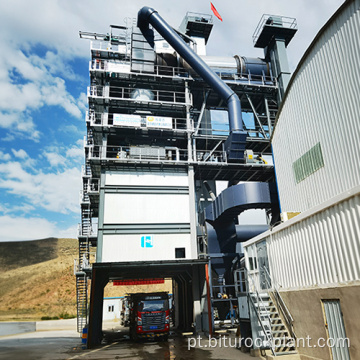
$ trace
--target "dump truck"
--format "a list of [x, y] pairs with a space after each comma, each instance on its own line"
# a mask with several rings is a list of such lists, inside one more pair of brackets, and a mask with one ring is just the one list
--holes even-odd
[[130, 312], [129, 317], [130, 337], [135, 341], [146, 338], [151, 339], [158, 338], [166, 341], [168, 338], [170, 327], [170, 320], [169, 297], [167, 292], [157, 292], [155, 293], [139, 293], [129, 294], [128, 299]]

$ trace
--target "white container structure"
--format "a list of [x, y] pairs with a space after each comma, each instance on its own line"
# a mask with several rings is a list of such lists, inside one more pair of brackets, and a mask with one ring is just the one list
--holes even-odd
[[282, 212], [302, 212], [319, 204], [360, 184], [360, 163], [359, 159], [360, 149], [360, 72], [359, 68], [360, 48], [359, 34], [360, 24], [360, 0], [346, 2], [321, 30], [301, 60], [288, 86], [285, 98], [279, 111], [276, 125], [272, 139], [272, 144]]
[[120, 311], [122, 307], [123, 296], [122, 298], [118, 297], [107, 297], [109, 298], [104, 298], [103, 305], [103, 320], [111, 320], [115, 321], [115, 320], [120, 322]]
[[[297, 352], [316, 358], [328, 358], [330, 349], [334, 359], [348, 359], [348, 353], [354, 359], [359, 358], [358, 346], [359, 342], [357, 326], [359, 316], [358, 301], [360, 290], [360, 185], [352, 190], [323, 203], [244, 243], [245, 261], [248, 272], [250, 293], [265, 293], [280, 294], [281, 303], [285, 304], [286, 312], [288, 329], [293, 329], [298, 339], [306, 338], [332, 340], [333, 333], [346, 335], [333, 340], [345, 344], [331, 349], [324, 347], [309, 347], [298, 345]], [[336, 302], [341, 308], [341, 317], [331, 322], [326, 314], [326, 305], [329, 301]], [[252, 319], [253, 332], [258, 323]], [[279, 307], [279, 298], [274, 297], [276, 303]], [[271, 328], [277, 324], [270, 324]], [[338, 329], [340, 322], [342, 327]], [[268, 273], [270, 274], [270, 285]]]
[[250, 275], [254, 278], [258, 289], [262, 288], [259, 267], [261, 260], [258, 256], [260, 246], [266, 243], [269, 271], [274, 281], [280, 286], [281, 290], [291, 290], [310, 289], [316, 287], [350, 283], [348, 282], [360, 281], [360, 244], [359, 240], [360, 228], [360, 185], [345, 194], [336, 197], [310, 210], [303, 213], [280, 225], [244, 243], [246, 266]]
[[158, 260], [197, 259], [196, 230], [190, 214], [195, 212], [195, 205], [189, 193], [189, 178], [187, 172], [151, 171], [106, 171], [104, 178], [105, 187], [103, 187], [104, 197], [103, 213], [99, 218], [103, 228], [99, 231], [97, 254], [97, 262], [145, 261]]

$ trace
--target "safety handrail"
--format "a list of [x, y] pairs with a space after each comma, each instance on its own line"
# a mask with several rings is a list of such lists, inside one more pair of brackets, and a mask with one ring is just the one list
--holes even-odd
[[[260, 325], [270, 346], [273, 355], [276, 356], [276, 355], [273, 342], [272, 334], [269, 334], [267, 330], [265, 328], [263, 323], [263, 319], [261, 319], [260, 311], [260, 307], [261, 305], [263, 311], [265, 310], [266, 315], [262, 315], [266, 317], [267, 317], [268, 320], [270, 325], [270, 329], [271, 331], [271, 326], [272, 320], [269, 313], [258, 292], [257, 289], [256, 285], [252, 278], [249, 276], [246, 267], [242, 270], [244, 271], [245, 279], [247, 287], [247, 296], [257, 316]], [[255, 291], [253, 292], [256, 296], [258, 307], [256, 307], [253, 299], [250, 292], [249, 279], [251, 282], [252, 287]]]
[[283, 316], [290, 334], [293, 339], [296, 339], [296, 335], [294, 331], [294, 322], [293, 318], [282, 297], [280, 294], [274, 281], [271, 277], [266, 267], [262, 267], [262, 271], [264, 269], [265, 279], [268, 285], [268, 289], [272, 294], [276, 302], [278, 308]]

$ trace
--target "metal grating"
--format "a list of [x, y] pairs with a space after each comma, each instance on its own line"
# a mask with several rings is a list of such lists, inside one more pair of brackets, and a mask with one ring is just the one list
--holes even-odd
[[320, 143], [318, 143], [293, 163], [293, 168], [295, 176], [296, 183], [299, 183], [324, 166], [324, 161], [323, 157]]

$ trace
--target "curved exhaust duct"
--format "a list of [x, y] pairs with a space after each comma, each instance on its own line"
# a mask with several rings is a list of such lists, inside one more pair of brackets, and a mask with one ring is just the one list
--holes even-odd
[[230, 135], [225, 143], [225, 148], [227, 153], [228, 161], [236, 161], [243, 159], [243, 155], [245, 148], [247, 134], [243, 129], [243, 125], [240, 100], [234, 91], [221, 80], [212, 70], [185, 42], [159, 14], [157, 11], [149, 7], [145, 6], [138, 12], [138, 26], [145, 36], [150, 23], [158, 32], [179, 54], [194, 70], [226, 103], [228, 108], [229, 124]]

